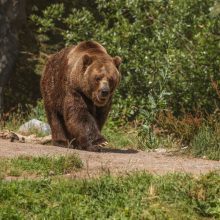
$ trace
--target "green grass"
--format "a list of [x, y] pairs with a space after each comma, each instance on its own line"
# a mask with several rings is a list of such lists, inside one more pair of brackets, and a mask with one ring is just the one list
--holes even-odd
[[220, 160], [220, 127], [212, 128], [209, 126], [203, 125], [200, 129], [198, 133], [194, 138], [191, 143], [190, 150], [191, 148], [191, 152], [194, 156], [201, 157], [205, 157], [209, 159]]
[[119, 177], [105, 176], [98, 179], [85, 180], [63, 179], [50, 179], [14, 181], [9, 182], [3, 181], [0, 182], [0, 219], [98, 219], [157, 219], [159, 220], [174, 219], [220, 219], [220, 175], [216, 173], [212, 173], [198, 178], [183, 174], [170, 174], [163, 176], [155, 176], [145, 173], [137, 173], [123, 177]]
[[109, 143], [109, 147], [114, 148], [125, 148], [138, 149], [138, 144], [137, 133], [134, 129], [130, 128], [122, 128], [118, 129], [114, 126], [109, 126], [108, 122], [107, 124], [102, 131], [102, 133]]
[[25, 156], [21, 156], [17, 158], [9, 159], [1, 159], [0, 162], [0, 177], [3, 178], [7, 176], [23, 176], [34, 175], [41, 176], [56, 175], [68, 173], [76, 170], [82, 168], [83, 164], [79, 157], [75, 155], [71, 155], [67, 156], [47, 157], [37, 157]]

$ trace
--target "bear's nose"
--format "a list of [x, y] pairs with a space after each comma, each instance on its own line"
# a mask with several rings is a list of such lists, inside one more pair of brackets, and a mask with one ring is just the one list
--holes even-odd
[[109, 89], [108, 88], [105, 88], [101, 89], [101, 96], [104, 97], [108, 96], [109, 92]]

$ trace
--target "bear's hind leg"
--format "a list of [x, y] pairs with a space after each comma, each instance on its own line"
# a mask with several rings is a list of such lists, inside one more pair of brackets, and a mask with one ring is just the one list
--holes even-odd
[[64, 123], [60, 116], [59, 116], [57, 112], [53, 111], [45, 111], [47, 112], [47, 116], [49, 124], [51, 128], [52, 137], [52, 141], [53, 145], [58, 146], [67, 146], [68, 144], [68, 140], [66, 136], [66, 133], [64, 127]]

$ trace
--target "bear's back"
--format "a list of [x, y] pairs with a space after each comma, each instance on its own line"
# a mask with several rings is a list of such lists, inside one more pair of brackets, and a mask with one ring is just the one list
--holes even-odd
[[65, 95], [65, 89], [67, 82], [68, 62], [67, 56], [68, 54], [74, 47], [67, 47], [69, 48], [65, 48], [58, 52], [50, 56], [45, 66], [41, 79], [41, 92], [44, 99], [46, 105], [51, 105], [55, 104], [53, 100], [58, 100], [62, 99]]
[[75, 46], [77, 47], [73, 48], [75, 49], [75, 52], [79, 52], [80, 54], [80, 52], [85, 53], [91, 51], [98, 52], [107, 53], [107, 52], [103, 46], [98, 43], [94, 41], [84, 41], [82, 42]]

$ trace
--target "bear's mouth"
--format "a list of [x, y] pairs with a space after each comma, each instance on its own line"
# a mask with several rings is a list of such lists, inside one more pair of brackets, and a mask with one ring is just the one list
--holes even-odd
[[103, 106], [107, 103], [108, 99], [108, 97], [104, 98], [103, 97], [99, 97], [97, 94], [95, 97], [95, 100], [94, 101], [97, 106]]

